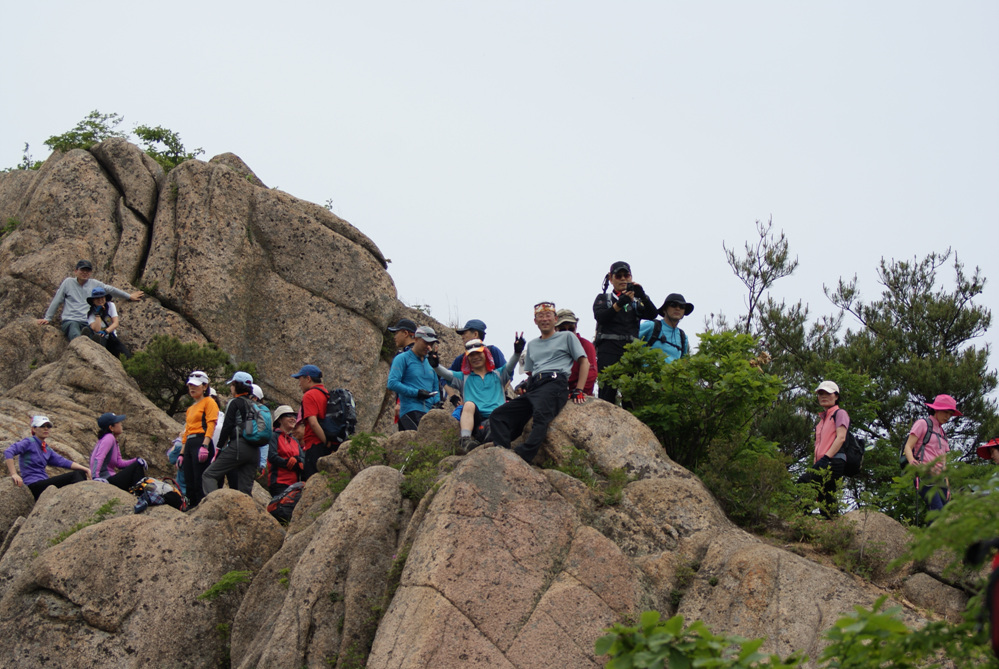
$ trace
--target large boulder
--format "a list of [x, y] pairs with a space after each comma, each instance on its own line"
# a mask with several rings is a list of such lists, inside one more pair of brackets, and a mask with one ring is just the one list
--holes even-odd
[[[10, 476], [0, 478], [0, 537], [5, 537], [19, 517], [27, 517], [33, 508], [35, 500], [27, 486], [16, 486]], [[0, 558], [2, 558], [2, 552], [0, 552]]]
[[337, 498], [331, 509], [306, 530], [290, 538], [257, 577], [244, 599], [233, 628], [232, 645], [233, 667], [289, 667], [334, 665], [338, 658], [363, 657], [370, 646], [387, 593], [388, 577], [397, 549], [398, 531], [397, 520], [401, 511], [400, 472], [387, 467], [377, 466], [362, 471]]
[[[0, 600], [0, 626], [13, 641], [0, 646], [0, 665], [82, 667], [107, 666], [137, 667], [151, 666], [216, 667], [228, 653], [228, 630], [248, 581], [281, 546], [284, 532], [244, 494], [225, 490], [211, 494], [195, 510], [185, 515], [169, 507], [157, 507], [144, 514], [113, 518], [79, 530], [60, 543], [44, 549], [25, 566]], [[54, 491], [68, 499], [84, 490], [81, 484]], [[240, 579], [236, 571], [251, 572]]]

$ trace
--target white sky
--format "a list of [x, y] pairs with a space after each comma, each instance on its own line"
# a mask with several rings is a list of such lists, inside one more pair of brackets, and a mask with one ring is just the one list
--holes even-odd
[[266, 184], [320, 204], [331, 198], [336, 212], [370, 236], [384, 251], [401, 300], [427, 305], [443, 323], [479, 317], [489, 325], [487, 340], [509, 351], [515, 329], [536, 336], [530, 307], [545, 298], [577, 311], [584, 336], [593, 337], [592, 303], [610, 262], [624, 258], [657, 303], [676, 290], [697, 306], [682, 327], [694, 336], [708, 313], [742, 314], [744, 291], [723, 260], [722, 241], [738, 248], [756, 235], [754, 221], [770, 217], [787, 235], [801, 265], [793, 278], [779, 282], [775, 296], [808, 302], [816, 313], [832, 311], [821, 288], [856, 272], [865, 298], [878, 295], [875, 271], [881, 256], [904, 259], [952, 246], [969, 270], [978, 264], [991, 281], [979, 303], [996, 308], [999, 203], [999, 6], [997, 2], [567, 2], [253, 2], [238, 3], [19, 3], [5, 7], [0, 75], [0, 166], [16, 165], [26, 140], [35, 158], [46, 158], [45, 138], [69, 129], [92, 109], [123, 114], [127, 125], [162, 125], [180, 133], [188, 148], [205, 147], [205, 159], [228, 150], [242, 157]]

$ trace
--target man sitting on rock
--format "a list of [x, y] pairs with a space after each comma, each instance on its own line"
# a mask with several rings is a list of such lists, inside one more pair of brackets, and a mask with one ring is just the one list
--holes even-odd
[[[535, 322], [542, 335], [526, 345], [525, 370], [529, 375], [525, 393], [500, 406], [491, 414], [490, 421], [494, 444], [510, 449], [512, 441], [521, 434], [526, 423], [533, 418], [533, 427], [526, 440], [514, 450], [528, 463], [532, 462], [547, 434], [548, 427], [565, 405], [570, 396], [575, 403], [585, 403], [584, 385], [589, 371], [589, 362], [582, 346], [573, 332], [555, 332], [556, 313], [555, 306], [552, 302], [542, 302], [534, 306]], [[579, 361], [579, 377], [575, 388], [568, 390], [568, 377], [575, 361]], [[521, 334], [516, 337], [513, 360], [518, 360], [526, 344]]]
[[687, 336], [678, 326], [681, 319], [693, 312], [694, 305], [685, 301], [681, 294], [671, 293], [666, 298], [663, 304], [658, 311], [663, 319], [649, 320], [643, 321], [640, 327], [639, 337], [650, 346], [663, 352], [668, 363], [690, 354]]
[[466, 352], [462, 357], [461, 373], [456, 373], [438, 364], [435, 369], [437, 374], [462, 393], [463, 399], [459, 421], [460, 427], [460, 438], [459, 447], [462, 454], [467, 453], [489, 439], [490, 433], [488, 420], [493, 411], [504, 403], [505, 399], [503, 388], [510, 379], [517, 364], [517, 357], [512, 358], [500, 371], [496, 369], [491, 351], [478, 339], [471, 339], [465, 343]]
[[400, 400], [399, 431], [416, 430], [421, 419], [435, 403], [439, 393], [438, 378], [427, 358], [431, 350], [431, 345], [438, 342], [435, 331], [426, 325], [417, 328], [414, 334], [415, 342], [411, 348], [396, 356], [393, 360], [387, 382], [387, 388], [397, 394]]
[[[71, 461], [57, 453], [45, 442], [53, 425], [47, 416], [35, 415], [31, 423], [31, 436], [13, 444], [4, 451], [5, 460], [8, 471], [16, 486], [27, 485], [36, 500], [48, 486], [62, 487], [91, 478], [90, 470], [84, 466]], [[49, 478], [46, 473], [46, 466], [69, 468], [71, 472]], [[19, 455], [20, 476], [16, 471], [13, 458]]]
[[83, 328], [88, 326], [88, 313], [91, 306], [86, 299], [91, 297], [94, 288], [103, 288], [108, 294], [132, 301], [139, 301], [143, 295], [141, 291], [130, 294], [91, 278], [93, 266], [88, 260], [80, 260], [76, 265], [74, 276], [66, 278], [61, 284], [42, 319], [37, 320], [39, 324], [46, 325], [52, 320], [59, 305], [63, 305], [61, 317], [61, 328], [68, 340], [72, 340], [81, 334]]

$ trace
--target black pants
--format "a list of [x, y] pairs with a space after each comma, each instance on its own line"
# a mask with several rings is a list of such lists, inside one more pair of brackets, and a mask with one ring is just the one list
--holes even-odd
[[[623, 355], [625, 342], [609, 340], [600, 342], [596, 347], [598, 371], [601, 371], [607, 367], [618, 362]], [[598, 398], [616, 405], [617, 395], [617, 387], [604, 383], [599, 383], [598, 392]]]
[[242, 438], [238, 438], [220, 451], [214, 462], [207, 468], [202, 476], [203, 493], [207, 495], [219, 488], [222, 476], [234, 471], [237, 475], [237, 489], [248, 495], [252, 495], [253, 483], [259, 462], [260, 452], [260, 447], [244, 443]]
[[305, 456], [303, 474], [303, 480], [306, 480], [318, 472], [318, 459], [331, 454], [336, 450], [336, 447], [321, 443], [311, 445], [308, 450], [305, 450]]
[[214, 447], [210, 441], [206, 448], [209, 452], [208, 459], [203, 463], [198, 461], [198, 451], [204, 444], [204, 434], [195, 434], [189, 436], [185, 443], [184, 452], [183, 471], [187, 490], [186, 494], [190, 507], [196, 506], [205, 495], [202, 482], [203, 474], [210, 464], [214, 453]]
[[398, 431], [413, 431], [417, 430], [418, 425], [425, 414], [425, 412], [415, 410], [399, 416], [398, 427]]
[[845, 458], [829, 458], [825, 456], [817, 462], [798, 479], [797, 483], [802, 484], [806, 483], [814, 485], [818, 488], [818, 495], [817, 499], [820, 504], [820, 511], [822, 515], [828, 518], [836, 511], [836, 501], [835, 494], [837, 481], [843, 477], [846, 464]]
[[532, 430], [522, 445], [514, 451], [527, 462], [532, 462], [547, 434], [548, 427], [568, 401], [567, 375], [559, 374], [555, 377], [532, 377], [527, 386], [527, 392], [502, 405], [492, 412], [489, 419], [493, 440], [496, 445], [509, 448], [513, 440], [520, 436], [526, 423], [533, 418]]
[[77, 470], [72, 470], [68, 473], [38, 481], [27, 486], [36, 500], [46, 488], [53, 486], [61, 488], [68, 485], [86, 480], [86, 476], [84, 472]]
[[127, 492], [140, 480], [145, 476], [145, 471], [139, 462], [135, 462], [130, 465], [116, 472], [115, 474], [108, 477], [107, 481], [111, 484]]

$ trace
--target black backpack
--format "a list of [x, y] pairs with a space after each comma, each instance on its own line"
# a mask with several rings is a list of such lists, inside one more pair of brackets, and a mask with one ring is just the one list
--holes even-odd
[[[865, 445], [863, 439], [858, 439], [848, 427], [842, 450], [846, 457], [846, 464], [844, 468], [844, 475], [851, 476], [855, 476], [861, 471], [865, 452]], [[833, 422], [839, 410], [833, 416]]]
[[[670, 342], [662, 335], [663, 321], [659, 319], [655, 319], [654, 326], [650, 338], [647, 343], [650, 347], [656, 341], [675, 347], [675, 345]], [[680, 350], [680, 358], [688, 353], [686, 334], [681, 328], [679, 331], [681, 343]]]
[[338, 445], [347, 440], [355, 432], [357, 420], [355, 402], [351, 392], [342, 388], [333, 390], [327, 393], [321, 388], [316, 388], [327, 397], [325, 416], [319, 420], [319, 424], [325, 435], [327, 445]]

